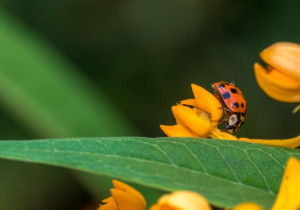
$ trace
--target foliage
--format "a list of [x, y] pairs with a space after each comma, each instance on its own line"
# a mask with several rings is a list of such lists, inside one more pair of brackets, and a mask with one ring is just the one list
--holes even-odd
[[279, 188], [286, 161], [291, 155], [300, 158], [300, 152], [296, 150], [271, 147], [235, 141], [199, 139], [169, 138], [116, 137], [109, 138], [86, 138], [56, 139], [29, 141], [0, 141], [0, 157], [11, 159], [66, 167], [100, 175], [106, 175], [134, 182], [150, 187], [171, 191], [185, 189], [198, 192], [203, 195], [213, 204], [220, 207], [232, 207], [240, 202], [251, 201], [258, 203], [266, 208], [270, 208], [273, 203]]

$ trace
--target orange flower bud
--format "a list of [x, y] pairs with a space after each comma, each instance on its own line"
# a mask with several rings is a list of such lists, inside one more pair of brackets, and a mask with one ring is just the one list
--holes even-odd
[[205, 198], [199, 194], [195, 192], [187, 191], [178, 191], [162, 196], [158, 201], [158, 203], [152, 206], [151, 206], [150, 210], [211, 210], [211, 208], [209, 204]]
[[247, 203], [242, 203], [234, 207], [233, 210], [263, 210], [263, 208], [257, 204], [249, 202], [245, 202]]
[[263, 50], [260, 54], [261, 58], [269, 65], [276, 69], [287, 76], [296, 80], [300, 81], [300, 45], [295, 43], [285, 42], [278, 42]]
[[294, 43], [282, 42], [278, 42], [263, 50], [260, 54], [261, 58], [268, 64], [266, 68], [255, 62], [254, 68], [256, 79], [259, 85], [264, 92], [272, 98], [279, 101], [286, 102], [300, 102], [300, 45]]

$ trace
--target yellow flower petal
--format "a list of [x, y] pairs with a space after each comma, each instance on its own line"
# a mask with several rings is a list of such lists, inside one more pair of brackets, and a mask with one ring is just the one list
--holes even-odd
[[243, 138], [239, 138], [238, 140], [252, 143], [268, 145], [273, 146], [278, 146], [291, 148], [295, 148], [299, 146], [300, 146], [300, 135], [298, 136], [293, 138], [287, 139], [255, 139]]
[[178, 105], [176, 106], [172, 106], [172, 111], [175, 118], [178, 124], [182, 125], [189, 129], [200, 137], [205, 137], [208, 133], [210, 129], [211, 125], [211, 123], [202, 118], [201, 118], [190, 108], [182, 105]]
[[237, 137], [233, 135], [220, 130], [218, 127], [213, 127], [210, 131], [209, 137], [213, 138], [214, 139], [232, 140], [237, 140]]
[[199, 137], [198, 135], [194, 133], [190, 130], [179, 124], [171, 126], [161, 125], [160, 126], [160, 127], [165, 134], [169, 137]]
[[257, 204], [250, 202], [245, 202], [247, 203], [242, 203], [234, 207], [233, 210], [263, 210], [263, 208]]
[[142, 201], [145, 206], [146, 206], [146, 201], [143, 195], [138, 191], [132, 187], [124, 183], [117, 180], [113, 180], [112, 182], [115, 188], [118, 189], [123, 190], [123, 191], [131, 193], [133, 195]]
[[191, 86], [192, 88], [196, 103], [196, 106], [197, 108], [207, 112], [211, 114], [211, 120], [214, 121], [218, 121], [222, 118], [223, 114], [223, 111], [222, 106], [217, 98], [209, 92], [203, 88], [197, 85], [193, 84]]
[[288, 78], [280, 73], [273, 69], [270, 71], [274, 73], [268, 73], [268, 71], [258, 63], [255, 63], [254, 68], [256, 79], [259, 85], [263, 91], [271, 97], [277, 100], [285, 102], [300, 102], [300, 81], [292, 81], [291, 78]]
[[299, 85], [300, 81], [295, 80], [290, 77], [289, 77], [277, 70], [271, 67], [269, 67], [266, 69], [258, 63], [255, 63], [254, 66], [254, 70], [259, 72], [254, 72], [260, 74], [264, 77], [268, 77], [266, 79], [268, 83], [278, 86], [278, 88], [281, 88], [287, 90], [293, 90], [299, 88]]
[[118, 207], [118, 210], [145, 210], [146, 208], [145, 204], [142, 200], [138, 198], [133, 194], [132, 193], [117, 189], [111, 189], [110, 191]]
[[300, 81], [300, 45], [296, 44], [297, 43], [282, 42], [278, 42], [263, 50], [260, 54], [261, 58], [268, 64], [273, 67], [277, 69], [286, 75], [290, 77]]
[[107, 198], [101, 201], [106, 204], [101, 205], [100, 206], [97, 210], [118, 210], [117, 204], [116, 204], [114, 199], [112, 197], [108, 197], [110, 198]]
[[157, 204], [152, 206], [151, 206], [150, 210], [201, 210], [211, 210], [211, 208], [209, 204], [205, 198], [199, 194], [194, 192], [188, 191], [177, 191], [170, 194], [164, 195], [159, 199]]
[[300, 190], [300, 163], [296, 158], [292, 157], [291, 157], [288, 162], [283, 176], [279, 192], [276, 200], [272, 208], [272, 210], [296, 210], [300, 208], [300, 198], [299, 194]]
[[110, 190], [112, 196], [106, 199], [102, 200], [103, 205], [102, 205], [97, 209], [100, 210], [145, 210], [146, 208], [146, 203], [145, 199], [141, 193], [128, 185], [122, 182], [115, 180], [113, 180], [113, 184], [115, 188]]
[[270, 66], [267, 67], [268, 73], [268, 75], [272, 78], [274, 78], [276, 82], [277, 82], [280, 87], [292, 90], [298, 87], [300, 82], [299, 80], [292, 79], [294, 78], [288, 76], [276, 69]]
[[195, 99], [186, 99], [181, 101], [180, 100], [180, 104], [184, 105], [188, 105], [191, 106], [196, 107], [196, 103]]

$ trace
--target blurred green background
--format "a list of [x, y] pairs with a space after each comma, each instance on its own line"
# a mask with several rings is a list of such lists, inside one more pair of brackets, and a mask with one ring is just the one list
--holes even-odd
[[[185, 1], [146, 1], [130, 0], [126, 1], [64, 0], [43, 1], [33, 0], [2, 0], [0, 12], [0, 111], [1, 139], [26, 139], [87, 136], [146, 136], [150, 137], [165, 136], [159, 128], [159, 124], [175, 124], [170, 107], [180, 100], [193, 97], [190, 84], [194, 83], [209, 89], [212, 83], [221, 80], [235, 83], [244, 93], [248, 103], [248, 115], [245, 124], [237, 135], [255, 138], [289, 138], [299, 134], [299, 114], [290, 114], [296, 104], [286, 104], [275, 101], [266, 96], [257, 85], [253, 72], [253, 63], [260, 60], [258, 54], [262, 49], [277, 41], [288, 41], [300, 43], [300, 2], [290, 0], [286, 1], [200, 1], [193, 0]], [[64, 169], [25, 163], [0, 160], [0, 209], [95, 209], [99, 201], [107, 195], [110, 184], [107, 178], [93, 176]], [[151, 198], [155, 200], [159, 192]]]

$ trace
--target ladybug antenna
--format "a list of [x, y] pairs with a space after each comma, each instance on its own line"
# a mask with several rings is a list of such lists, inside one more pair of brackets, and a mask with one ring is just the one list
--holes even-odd
[[235, 82], [232, 76], [231, 83], [233, 85], [235, 85]]

